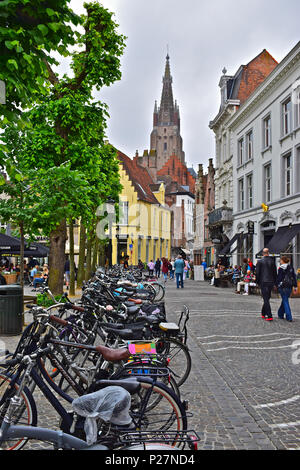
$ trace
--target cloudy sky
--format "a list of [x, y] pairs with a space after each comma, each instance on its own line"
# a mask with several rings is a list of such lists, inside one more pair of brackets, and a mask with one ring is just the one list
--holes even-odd
[[[181, 132], [187, 163], [197, 169], [198, 163], [207, 164], [208, 158], [215, 156], [214, 135], [207, 125], [217, 114], [220, 102], [220, 94], [218, 84], [224, 65], [229, 74], [234, 74], [241, 64], [246, 64], [265, 48], [279, 63], [300, 40], [299, 20], [300, 16], [300, 0], [118, 0], [102, 0], [103, 6], [115, 13], [114, 19], [119, 25], [119, 31], [127, 37], [127, 46], [122, 59], [122, 80], [101, 92], [99, 98], [109, 105], [110, 112], [107, 133], [110, 142], [130, 157], [134, 156], [136, 149], [141, 154], [144, 149], [149, 149], [152, 126], [152, 116], [155, 100], [160, 101], [167, 46], [170, 57], [171, 72], [173, 79], [173, 94], [180, 108], [181, 120]], [[70, 5], [77, 13], [84, 12], [83, 0], [71, 0]]]

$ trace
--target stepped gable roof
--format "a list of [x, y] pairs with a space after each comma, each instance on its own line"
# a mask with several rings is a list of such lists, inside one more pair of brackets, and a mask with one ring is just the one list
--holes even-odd
[[240, 100], [241, 105], [268, 76], [279, 63], [269, 54], [269, 52], [265, 49], [246, 65], [242, 65], [236, 73], [235, 76], [228, 80], [227, 85], [227, 98], [231, 100]]
[[151, 190], [150, 184], [151, 185], [155, 184], [154, 183], [151, 177], [146, 168], [142, 167], [136, 163], [136, 161], [131, 159], [123, 153], [117, 150], [117, 157], [121, 163], [125, 171], [133, 185], [138, 195], [138, 199], [150, 203], [155, 204], [159, 204], [158, 200], [155, 197]]
[[182, 186], [189, 186], [190, 192], [195, 193], [195, 185], [196, 179], [192, 175], [185, 164], [181, 162], [181, 160], [174, 154], [169, 157], [169, 158], [165, 164], [157, 173], [157, 177], [164, 175], [169, 175]]

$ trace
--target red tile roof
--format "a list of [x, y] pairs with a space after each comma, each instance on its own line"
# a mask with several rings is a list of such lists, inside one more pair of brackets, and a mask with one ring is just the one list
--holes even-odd
[[117, 150], [117, 157], [121, 163], [125, 171], [134, 187], [138, 195], [138, 199], [150, 203], [155, 204], [159, 204], [158, 200], [155, 197], [151, 190], [150, 185], [155, 184], [151, 177], [146, 168], [142, 167], [136, 163], [136, 161], [131, 159], [123, 153]]
[[174, 181], [176, 181], [182, 186], [189, 186], [190, 192], [195, 193], [195, 178], [191, 174], [185, 164], [183, 164], [177, 156], [173, 154], [169, 158], [165, 164], [157, 173], [158, 176], [166, 175], [170, 175]]

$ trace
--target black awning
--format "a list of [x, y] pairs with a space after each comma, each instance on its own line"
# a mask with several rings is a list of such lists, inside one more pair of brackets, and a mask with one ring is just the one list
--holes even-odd
[[[20, 240], [17, 238], [2, 234], [0, 234], [0, 255], [15, 256], [20, 256]], [[33, 242], [28, 245], [25, 240], [24, 255], [26, 257], [30, 257], [30, 256], [38, 258], [44, 258], [49, 256], [49, 248], [39, 243]]]
[[[238, 234], [242, 236], [239, 237], [239, 241], [242, 242], [246, 237], [247, 239], [248, 233], [241, 233], [243, 234]], [[229, 254], [231, 255], [235, 252], [236, 252], [239, 247], [238, 243], [237, 243], [235, 248], [232, 250], [231, 250]]]
[[234, 243], [244, 235], [243, 232], [241, 233], [236, 233], [233, 238], [229, 241], [221, 251], [219, 254], [219, 256], [223, 256], [228, 255], [231, 247]]
[[8, 235], [0, 233], [0, 254], [2, 253], [9, 254], [16, 250], [19, 251], [20, 249], [20, 241], [17, 239]]
[[[289, 224], [291, 225], [279, 227], [265, 248], [269, 248], [269, 253], [278, 256], [282, 253], [284, 253], [292, 239], [300, 232], [300, 224]], [[262, 250], [255, 256], [257, 257], [262, 256]]]

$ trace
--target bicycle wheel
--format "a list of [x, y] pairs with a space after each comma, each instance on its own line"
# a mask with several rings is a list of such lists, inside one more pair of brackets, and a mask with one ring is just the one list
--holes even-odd
[[147, 283], [147, 287], [149, 284], [155, 291], [155, 296], [154, 301], [157, 302], [161, 301], [164, 298], [165, 294], [165, 288], [158, 282], [150, 282], [152, 283]]
[[182, 431], [187, 429], [187, 420], [185, 408], [182, 403], [172, 390], [161, 383], [145, 378], [137, 378], [138, 382], [140, 383], [141, 387], [138, 393], [132, 395], [131, 414], [134, 423], [137, 429], [141, 431]]
[[[34, 400], [28, 389], [25, 387], [20, 397], [21, 399], [20, 403], [12, 419], [12, 424], [17, 425], [37, 426], [37, 412]], [[0, 372], [0, 427], [9, 405], [10, 400], [15, 394], [18, 389], [18, 384], [15, 384], [13, 390], [10, 386], [11, 378]], [[29, 438], [25, 438], [21, 438], [11, 439], [0, 444], [2, 450], [20, 450], [27, 442]]]
[[174, 338], [163, 337], [156, 340], [156, 350], [159, 355], [168, 363], [168, 367], [170, 371], [178, 386], [180, 386], [185, 382], [189, 375], [191, 368], [192, 363], [190, 354], [187, 346], [182, 343], [178, 340]]

